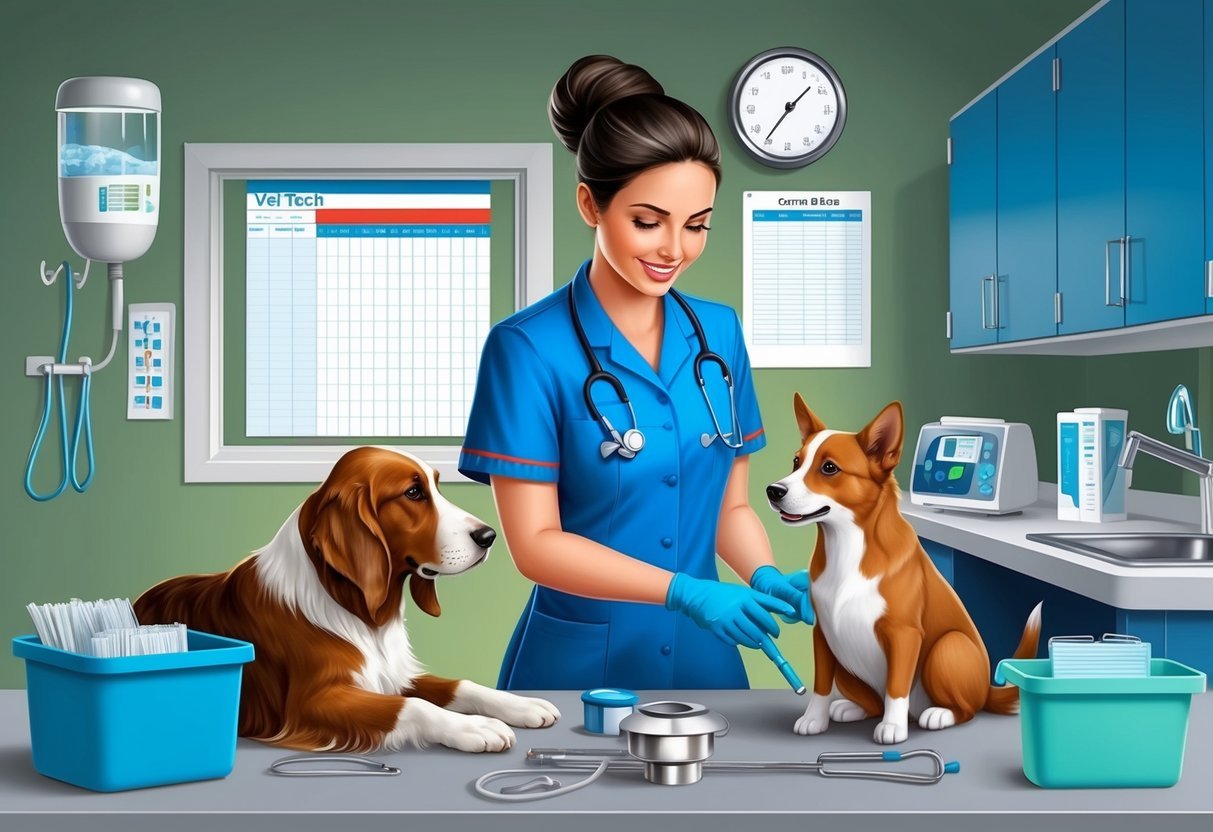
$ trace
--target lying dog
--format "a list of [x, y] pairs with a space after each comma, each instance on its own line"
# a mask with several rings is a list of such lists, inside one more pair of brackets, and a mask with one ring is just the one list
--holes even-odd
[[[791, 475], [767, 487], [769, 502], [787, 525], [820, 524], [810, 565], [811, 595], [818, 621], [813, 636], [815, 671], [814, 690], [803, 716], [794, 724], [797, 734], [822, 734], [831, 720], [843, 723], [881, 715], [873, 738], [884, 745], [906, 741], [908, 717], [915, 716], [922, 729], [941, 729], [969, 721], [979, 709], [1007, 715], [1018, 711], [1018, 688], [990, 686], [988, 653], [975, 626], [956, 593], [936, 569], [898, 508], [899, 490], [893, 474], [903, 447], [903, 418], [900, 402], [891, 403], [859, 434], [827, 430], [797, 393], [793, 402], [802, 440]], [[1035, 657], [1040, 633], [1040, 604], [1031, 612], [1014, 657]]]
[[278, 745], [308, 750], [361, 751], [437, 743], [464, 751], [500, 751], [512, 746], [515, 736], [507, 724], [534, 728], [550, 726], [560, 717], [552, 703], [426, 674], [411, 652], [403, 616], [403, 588], [407, 577], [414, 602], [431, 616], [440, 613], [433, 580], [440, 575], [460, 574], [484, 561], [497, 534], [486, 524], [448, 502], [438, 490], [435, 471], [412, 456], [386, 449], [365, 447], [349, 451], [337, 462], [326, 481], [293, 512], [270, 543], [225, 573], [172, 578], [150, 589], [135, 602], [137, 617], [144, 623], [182, 622], [194, 629], [249, 641], [255, 645], [255, 661], [244, 668], [239, 717], [239, 735]]

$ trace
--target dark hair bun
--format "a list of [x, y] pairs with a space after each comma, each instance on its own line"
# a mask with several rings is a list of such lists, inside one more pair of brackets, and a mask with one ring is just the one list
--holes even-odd
[[594, 55], [584, 57], [574, 62], [554, 86], [550, 96], [548, 109], [551, 125], [565, 147], [576, 154], [588, 123], [599, 110], [620, 99], [639, 94], [664, 94], [663, 88], [645, 69], [606, 55]]

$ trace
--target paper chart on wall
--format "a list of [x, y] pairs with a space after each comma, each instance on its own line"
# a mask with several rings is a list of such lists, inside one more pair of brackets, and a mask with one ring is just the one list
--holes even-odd
[[754, 367], [814, 368], [871, 366], [871, 215], [871, 191], [746, 191], [743, 195], [743, 326], [751, 362]]

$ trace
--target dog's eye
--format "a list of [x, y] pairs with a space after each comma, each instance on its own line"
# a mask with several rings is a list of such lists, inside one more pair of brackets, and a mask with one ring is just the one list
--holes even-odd
[[403, 493], [407, 499], [415, 501], [423, 499], [425, 495], [421, 487], [417, 485], [414, 485]]
[[801, 464], [801, 460], [800, 456], [795, 456], [793, 462], [793, 471], [798, 470]]
[[840, 469], [833, 461], [827, 460], [821, 465], [821, 472], [829, 477], [839, 473]]

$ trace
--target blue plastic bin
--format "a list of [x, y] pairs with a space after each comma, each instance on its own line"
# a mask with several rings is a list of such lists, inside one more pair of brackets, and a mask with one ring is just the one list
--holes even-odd
[[1151, 659], [1149, 677], [1053, 678], [1050, 659], [1006, 659], [999, 663], [995, 683], [1004, 679], [1020, 688], [1023, 769], [1028, 779], [1040, 787], [1059, 788], [1171, 787], [1180, 781], [1192, 694], [1205, 691], [1206, 674], [1169, 659]]
[[27, 694], [34, 769], [46, 776], [95, 791], [107, 792], [226, 777], [234, 766], [242, 666], [253, 659], [253, 646], [246, 642], [189, 630], [188, 652], [115, 658], [95, 658], [44, 646], [35, 635], [13, 638], [13, 655], [26, 660]]

